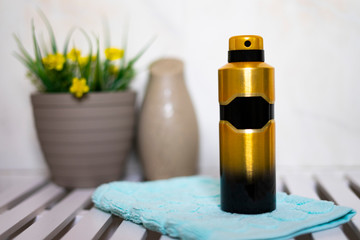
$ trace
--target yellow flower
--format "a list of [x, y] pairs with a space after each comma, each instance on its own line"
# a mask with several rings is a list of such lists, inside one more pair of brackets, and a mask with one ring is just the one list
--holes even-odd
[[119, 71], [119, 67], [114, 65], [110, 65], [109, 67], [109, 71], [111, 74], [115, 74]]
[[42, 61], [45, 67], [50, 70], [55, 69], [58, 71], [62, 70], [65, 62], [66, 61], [64, 55], [60, 53], [55, 53], [57, 54], [50, 54], [43, 58]]
[[122, 58], [124, 54], [124, 50], [122, 49], [114, 48], [113, 47], [105, 49], [105, 55], [107, 59], [111, 61], [115, 60], [120, 59]]
[[[81, 67], [84, 67], [89, 61], [89, 55], [83, 57], [81, 56], [79, 56], [77, 60]], [[91, 59], [92, 62], [96, 61], [97, 56], [96, 58], [96, 56], [92, 56]]]
[[67, 58], [75, 62], [76, 61], [81, 57], [81, 51], [78, 49], [74, 48], [67, 54]]
[[85, 66], [88, 62], [89, 57], [87, 56], [85, 57], [79, 57], [78, 60], [79, 64], [81, 67]]
[[85, 93], [89, 92], [89, 87], [86, 83], [86, 79], [84, 78], [79, 79], [77, 78], [73, 78], [72, 82], [72, 86], [70, 87], [69, 91], [73, 94], [78, 98], [81, 98]]

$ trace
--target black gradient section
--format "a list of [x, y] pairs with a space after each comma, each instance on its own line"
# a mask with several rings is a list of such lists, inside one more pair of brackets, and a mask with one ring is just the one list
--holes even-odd
[[265, 126], [268, 121], [274, 118], [274, 108], [273, 104], [269, 104], [266, 100], [261, 97], [238, 97], [226, 105], [220, 105], [220, 119], [225, 120], [231, 123], [235, 128], [240, 129], [260, 129]]
[[232, 51], [228, 51], [228, 61], [229, 63], [234, 62], [264, 62], [265, 58], [264, 57], [264, 50], [230, 50]]
[[221, 173], [221, 209], [227, 212], [245, 214], [257, 214], [274, 211], [276, 207], [276, 186], [275, 171], [264, 174], [259, 174], [251, 178], [245, 176], [229, 174], [222, 170]]

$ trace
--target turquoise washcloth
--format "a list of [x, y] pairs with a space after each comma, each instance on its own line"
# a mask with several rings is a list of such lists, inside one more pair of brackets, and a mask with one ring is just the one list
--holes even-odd
[[115, 182], [104, 184], [97, 188], [92, 197], [94, 204], [98, 208], [139, 224], [143, 224], [146, 228], [179, 238], [185, 239], [288, 239], [303, 234], [318, 231], [335, 227], [348, 221], [355, 215], [355, 211], [347, 207], [336, 206], [332, 202], [315, 200], [294, 195], [288, 195], [281, 192], [277, 194], [277, 209], [270, 213], [255, 215], [231, 214], [220, 210], [220, 184], [218, 179], [197, 176], [195, 177], [183, 177], [157, 181], [140, 183], [132, 182]]

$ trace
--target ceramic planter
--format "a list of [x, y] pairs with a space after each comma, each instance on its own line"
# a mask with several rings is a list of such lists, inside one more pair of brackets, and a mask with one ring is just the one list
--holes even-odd
[[68, 94], [43, 94], [39, 93], [31, 95], [34, 116], [36, 128], [41, 147], [46, 161], [49, 167], [52, 179], [56, 184], [70, 188], [77, 187], [95, 187], [102, 183], [120, 179], [124, 172], [125, 162], [132, 145], [135, 117], [135, 101], [136, 93], [132, 91], [124, 92], [91, 93], [79, 100]]

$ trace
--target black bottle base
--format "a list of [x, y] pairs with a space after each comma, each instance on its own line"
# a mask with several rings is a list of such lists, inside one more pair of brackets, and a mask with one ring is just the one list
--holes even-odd
[[221, 210], [232, 213], [249, 214], [259, 214], [273, 211], [276, 207], [275, 174], [269, 174], [257, 176], [250, 179], [240, 176], [225, 176], [222, 173], [221, 180]]
[[274, 206], [270, 206], [272, 207], [266, 206], [261, 206], [257, 208], [251, 207], [235, 207], [230, 205], [232, 204], [222, 204], [221, 206], [221, 210], [227, 212], [231, 213], [244, 214], [261, 214], [271, 212], [275, 210], [277, 208]]

